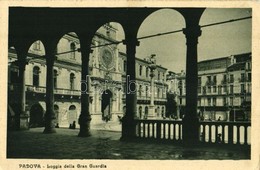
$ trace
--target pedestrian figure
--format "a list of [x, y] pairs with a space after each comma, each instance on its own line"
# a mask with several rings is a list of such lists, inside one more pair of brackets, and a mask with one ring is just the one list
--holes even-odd
[[73, 123], [71, 127], [71, 129], [75, 129], [76, 127], [76, 121], [73, 121]]
[[221, 121], [221, 116], [219, 116], [218, 121]]
[[70, 124], [69, 127], [69, 129], [72, 129], [72, 124]]
[[59, 128], [59, 123], [57, 123], [55, 127], [55, 128]]
[[222, 142], [221, 139], [221, 135], [220, 132], [217, 136], [216, 143], [221, 143]]

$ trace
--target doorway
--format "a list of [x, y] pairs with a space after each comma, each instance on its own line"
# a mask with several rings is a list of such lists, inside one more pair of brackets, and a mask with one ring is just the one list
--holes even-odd
[[110, 120], [111, 120], [112, 116], [111, 114], [112, 106], [112, 92], [109, 90], [105, 90], [102, 94], [102, 101], [101, 108], [102, 116], [102, 120], [106, 121], [106, 122]]
[[39, 103], [37, 104], [32, 105], [32, 106], [30, 110], [30, 116], [29, 127], [32, 128], [38, 127], [42, 127], [44, 126], [44, 122], [43, 118], [44, 114], [44, 111], [41, 105]]

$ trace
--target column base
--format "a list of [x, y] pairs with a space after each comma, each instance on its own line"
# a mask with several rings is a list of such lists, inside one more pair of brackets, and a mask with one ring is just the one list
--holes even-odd
[[55, 115], [53, 111], [46, 111], [45, 118], [45, 128], [43, 132], [45, 134], [56, 133], [55, 126]]
[[182, 132], [182, 136], [183, 144], [186, 146], [194, 146], [199, 144], [199, 126], [199, 119], [197, 117], [193, 117], [185, 116], [183, 119]]
[[20, 117], [20, 130], [29, 130], [29, 115], [27, 114], [21, 114]]
[[79, 118], [80, 130], [80, 131], [78, 135], [78, 137], [87, 137], [91, 136], [90, 128], [91, 116], [89, 115], [83, 115], [81, 114]]
[[122, 122], [122, 135], [120, 139], [122, 141], [130, 141], [136, 138], [136, 125], [134, 119], [129, 118], [125, 117], [123, 117]]

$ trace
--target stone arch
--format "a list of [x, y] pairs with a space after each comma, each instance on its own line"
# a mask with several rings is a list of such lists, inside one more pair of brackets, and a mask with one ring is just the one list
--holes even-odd
[[68, 122], [69, 124], [73, 124], [73, 122], [77, 122], [77, 110], [75, 105], [70, 105], [68, 111]]
[[54, 112], [56, 120], [55, 122], [57, 126], [58, 123], [59, 125], [60, 119], [59, 110], [60, 112], [59, 108], [60, 109], [58, 105], [56, 104], [54, 104]]
[[30, 109], [30, 114], [29, 127], [32, 128], [36, 127], [40, 127], [44, 126], [44, 110], [40, 103], [36, 103], [32, 105]]

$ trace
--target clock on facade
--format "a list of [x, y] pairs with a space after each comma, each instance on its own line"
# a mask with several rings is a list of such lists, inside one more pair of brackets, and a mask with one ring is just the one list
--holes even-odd
[[115, 62], [114, 61], [113, 53], [109, 48], [105, 48], [103, 49], [102, 49], [100, 58], [101, 60], [101, 62], [102, 66], [109, 70], [111, 70], [114, 66]]

